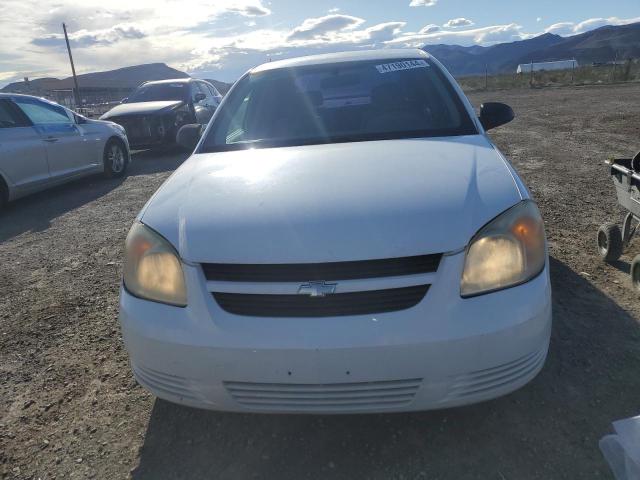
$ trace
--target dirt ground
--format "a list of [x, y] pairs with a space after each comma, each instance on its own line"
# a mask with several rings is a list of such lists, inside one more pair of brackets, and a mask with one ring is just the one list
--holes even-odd
[[130, 372], [117, 321], [118, 288], [125, 235], [140, 207], [184, 157], [177, 154], [137, 154], [129, 176], [122, 181], [91, 178], [16, 202], [0, 216], [0, 470], [2, 478], [53, 479], [286, 478], [463, 479], [543, 479], [612, 478], [598, 448], [598, 439], [610, 432], [611, 421], [640, 414], [640, 301], [628, 284], [630, 258], [640, 250], [633, 246], [616, 266], [603, 265], [595, 254], [594, 235], [601, 222], [620, 219], [613, 186], [601, 162], [611, 155], [630, 156], [640, 149], [640, 84], [636, 85], [475, 93], [472, 102], [504, 101], [512, 105], [519, 118], [492, 134], [498, 145], [511, 158], [543, 210], [550, 244], [554, 303], [554, 323], [550, 355], [542, 373], [526, 387], [506, 397], [473, 406], [442, 411], [407, 414], [350, 416], [278, 416], [216, 413], [185, 408], [156, 400], [135, 384]]

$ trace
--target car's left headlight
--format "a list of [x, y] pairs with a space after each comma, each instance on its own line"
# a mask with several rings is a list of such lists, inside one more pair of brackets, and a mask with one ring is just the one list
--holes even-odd
[[485, 226], [475, 235], [467, 249], [461, 283], [461, 296], [468, 297], [487, 293], [521, 284], [534, 278], [543, 270], [546, 259], [546, 245], [543, 221], [535, 203], [530, 200], [525, 200], [504, 212]]
[[177, 306], [186, 306], [187, 302], [186, 286], [181, 261], [177, 252], [169, 242], [157, 233], [140, 222], [136, 222], [131, 228], [126, 240], [126, 256], [124, 270], [124, 285], [129, 292], [138, 297], [149, 300]]

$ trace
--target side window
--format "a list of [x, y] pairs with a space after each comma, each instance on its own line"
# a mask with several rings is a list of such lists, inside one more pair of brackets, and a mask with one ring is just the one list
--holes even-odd
[[220, 93], [217, 90], [214, 86], [207, 84], [206, 85], [206, 86], [209, 90], [211, 94], [213, 97], [214, 103], [216, 106], [220, 103], [221, 97]]
[[210, 96], [200, 82], [196, 82], [192, 83], [192, 97], [195, 102], [195, 96], [199, 93], [201, 93], [205, 95], [205, 97], [209, 97]]
[[18, 98], [14, 101], [34, 124], [69, 124], [71, 121], [64, 108], [29, 98]]
[[245, 139], [246, 127], [246, 118], [248, 105], [251, 99], [251, 91], [242, 101], [239, 107], [229, 121], [229, 125], [224, 143], [229, 144]]
[[15, 111], [15, 107], [7, 100], [0, 100], [0, 128], [13, 128], [27, 126], [28, 122], [23, 118]]
[[207, 103], [211, 104], [212, 103], [214, 102], [214, 97], [209, 89], [207, 84], [200, 82], [198, 82], [200, 88], [206, 96], [207, 98]]

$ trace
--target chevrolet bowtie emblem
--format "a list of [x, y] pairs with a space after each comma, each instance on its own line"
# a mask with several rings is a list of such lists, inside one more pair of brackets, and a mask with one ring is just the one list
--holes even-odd
[[310, 282], [300, 286], [298, 290], [298, 295], [307, 295], [311, 297], [323, 297], [335, 293], [336, 288], [337, 284], [333, 283], [317, 282]]

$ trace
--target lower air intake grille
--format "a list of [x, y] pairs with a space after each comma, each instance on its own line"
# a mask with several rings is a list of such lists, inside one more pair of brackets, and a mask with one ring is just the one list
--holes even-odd
[[533, 373], [540, 369], [546, 357], [547, 351], [545, 347], [544, 349], [534, 352], [508, 363], [491, 368], [471, 372], [456, 377], [452, 379], [452, 386], [448, 394], [444, 399], [445, 401], [485, 395], [490, 396], [494, 390], [498, 390], [508, 385], [516, 384], [530, 378]]
[[314, 297], [302, 295], [260, 294], [247, 294], [214, 292], [213, 297], [222, 309], [232, 314], [261, 317], [322, 317], [375, 314], [402, 310], [410, 308], [418, 304], [425, 297], [430, 285], [421, 285], [400, 288], [370, 291], [353, 292], [333, 294], [322, 297]]
[[255, 409], [276, 410], [294, 410], [303, 411], [360, 410], [401, 407], [410, 403], [413, 399], [423, 379], [405, 379], [399, 380], [351, 383], [319, 384], [282, 384], [238, 382], [224, 382], [225, 387], [235, 401], [242, 405]]

